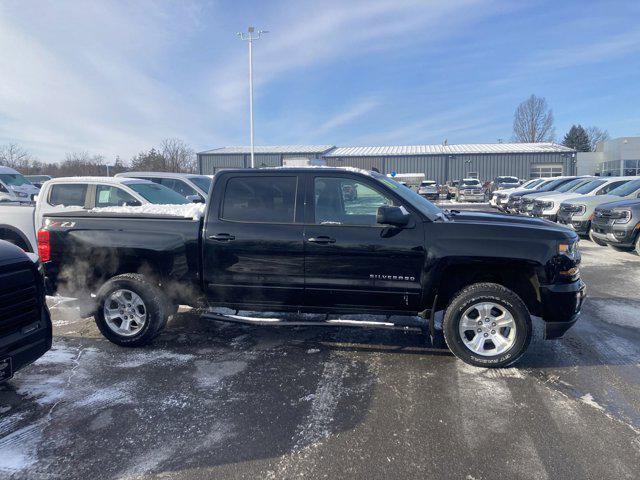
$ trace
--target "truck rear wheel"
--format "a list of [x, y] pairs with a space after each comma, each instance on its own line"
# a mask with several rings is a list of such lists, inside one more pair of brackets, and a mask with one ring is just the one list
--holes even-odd
[[462, 289], [451, 301], [446, 309], [443, 321], [443, 330], [446, 343], [454, 355], [465, 362], [474, 366], [495, 368], [508, 366], [516, 362], [524, 353], [529, 345], [532, 335], [532, 325], [530, 315], [525, 305], [517, 294], [501, 285], [493, 283], [477, 283]]
[[168, 303], [160, 289], [148, 281], [140, 274], [123, 274], [112, 278], [103, 285], [97, 293], [98, 307], [95, 316], [96, 323], [101, 333], [110, 341], [121, 346], [133, 347], [142, 346], [150, 343], [160, 332], [165, 325], [169, 314]]

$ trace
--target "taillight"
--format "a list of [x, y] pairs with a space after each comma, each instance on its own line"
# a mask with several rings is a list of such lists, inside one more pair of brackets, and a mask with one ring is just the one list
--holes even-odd
[[51, 259], [50, 232], [46, 230], [39, 230], [37, 234], [38, 248], [38, 253], [41, 262], [45, 262]]

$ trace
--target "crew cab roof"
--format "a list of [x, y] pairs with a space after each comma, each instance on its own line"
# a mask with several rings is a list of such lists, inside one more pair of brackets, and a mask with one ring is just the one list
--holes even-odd
[[339, 172], [343, 173], [347, 172], [352, 173], [357, 173], [369, 176], [374, 172], [353, 167], [342, 167], [320, 166], [280, 166], [278, 167], [270, 167], [255, 169], [226, 169], [217, 173], [217, 175], [232, 173], [236, 174], [239, 173], [264, 174], [283, 173], [304, 173], [312, 171], [335, 172]]

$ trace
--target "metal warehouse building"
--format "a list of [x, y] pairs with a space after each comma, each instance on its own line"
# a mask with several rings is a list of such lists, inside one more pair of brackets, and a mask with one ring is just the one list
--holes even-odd
[[[281, 166], [289, 161], [307, 159], [310, 163], [331, 166], [350, 166], [369, 170], [375, 167], [382, 173], [424, 173], [426, 178], [442, 183], [448, 180], [471, 176], [487, 181], [501, 175], [512, 175], [524, 179], [545, 176], [576, 175], [576, 151], [555, 143], [497, 143], [490, 144], [426, 145], [404, 146], [338, 147], [327, 145], [314, 146], [310, 145], [267, 146], [255, 147], [255, 167]], [[250, 149], [246, 147], [224, 147], [198, 153], [199, 172], [203, 174], [213, 174], [221, 169], [250, 167]]]

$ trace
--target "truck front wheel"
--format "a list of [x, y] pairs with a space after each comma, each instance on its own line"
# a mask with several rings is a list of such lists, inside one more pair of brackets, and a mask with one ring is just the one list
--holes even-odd
[[523, 355], [530, 343], [532, 334], [532, 325], [529, 313], [525, 305], [517, 294], [501, 285], [493, 283], [477, 283], [463, 289], [453, 297], [446, 310], [443, 321], [444, 336], [447, 344], [454, 355], [465, 362], [475, 366], [496, 368], [511, 365]]
[[169, 315], [168, 303], [159, 288], [146, 280], [144, 276], [139, 274], [123, 274], [112, 278], [103, 285], [97, 293], [98, 307], [95, 316], [96, 323], [101, 333], [110, 341], [121, 346], [134, 347], [145, 345], [151, 342], [159, 333], [165, 325]]

